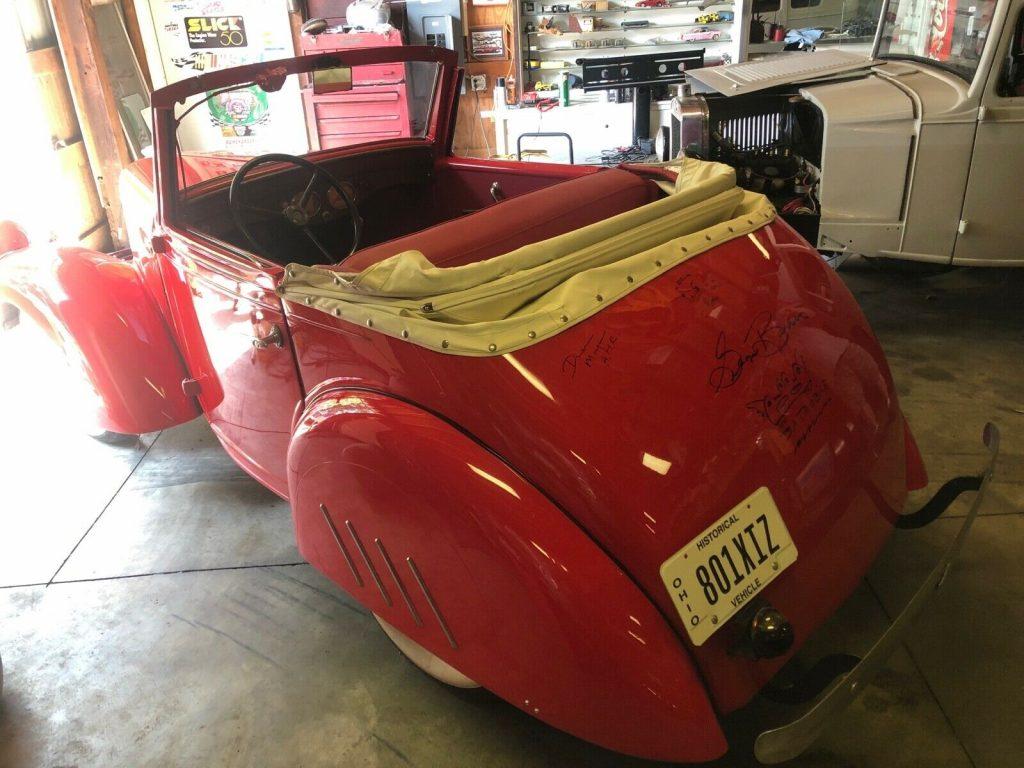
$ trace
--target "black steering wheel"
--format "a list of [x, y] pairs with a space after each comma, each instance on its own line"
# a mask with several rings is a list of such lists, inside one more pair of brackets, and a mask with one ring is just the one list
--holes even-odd
[[[253, 234], [247, 214], [257, 213], [265, 219], [268, 215], [280, 217], [304, 234], [330, 263], [337, 264], [350, 256], [359, 248], [362, 224], [352, 193], [328, 171], [305, 159], [284, 153], [270, 153], [253, 158], [237, 169], [229, 189], [229, 207], [235, 223], [254, 249], [265, 254], [272, 251]], [[279, 202], [259, 206], [245, 201], [242, 192], [247, 177], [260, 166], [278, 163], [290, 164], [310, 172], [309, 181]], [[328, 222], [347, 210], [352, 225], [352, 242], [348, 253], [340, 257], [333, 254], [312, 231], [311, 224]], [[292, 254], [283, 254], [288, 260]]]

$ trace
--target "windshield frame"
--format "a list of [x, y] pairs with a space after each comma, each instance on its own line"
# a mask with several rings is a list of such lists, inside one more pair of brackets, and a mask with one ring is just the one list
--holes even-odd
[[961, 69], [952, 65], [923, 56], [907, 53], [880, 53], [880, 47], [886, 25], [886, 18], [893, 0], [883, 0], [872, 48], [872, 58], [884, 61], [907, 61], [935, 68], [951, 75], [968, 84], [970, 96], [977, 95], [987, 78], [995, 48], [1002, 36], [1003, 26], [1006, 16], [1008, 4], [1002, 0], [996, 0], [991, 20], [983, 48], [977, 66], [969, 78]]
[[333, 67], [413, 62], [435, 63], [440, 66], [424, 137], [415, 139], [392, 139], [349, 147], [315, 151], [306, 154], [323, 157], [373, 150], [394, 143], [407, 144], [411, 141], [430, 144], [436, 154], [449, 152], [458, 93], [457, 55], [449, 49], [425, 46], [395, 46], [349, 50], [325, 54], [321, 53], [213, 71], [182, 80], [155, 91], [152, 95], [154, 158], [154, 187], [157, 199], [157, 220], [164, 228], [177, 222], [183, 190], [179, 190], [176, 133], [178, 122], [174, 109], [194, 96], [247, 83], [257, 83], [273, 93], [275, 85], [287, 77]]

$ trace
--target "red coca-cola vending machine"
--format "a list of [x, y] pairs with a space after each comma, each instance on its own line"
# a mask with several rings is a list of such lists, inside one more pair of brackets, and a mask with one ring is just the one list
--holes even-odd
[[932, 13], [928, 46], [928, 56], [933, 59], [943, 61], [947, 59], [951, 50], [956, 13], [957, 0], [935, 0], [931, 9]]

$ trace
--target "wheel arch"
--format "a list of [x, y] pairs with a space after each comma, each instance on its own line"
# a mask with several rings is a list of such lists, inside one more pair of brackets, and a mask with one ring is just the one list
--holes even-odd
[[289, 489], [299, 550], [306, 559], [372, 611], [462, 673], [523, 710], [549, 724], [610, 749], [652, 759], [702, 762], [720, 756], [727, 747], [703, 684], [682, 643], [652, 603], [620, 568], [554, 503], [480, 443], [444, 419], [410, 403], [381, 393], [342, 387], [318, 390], [298, 419], [288, 456]]
[[113, 432], [135, 434], [159, 430], [192, 419], [200, 413], [194, 401], [182, 391], [182, 380], [188, 376], [179, 351], [160, 311], [130, 260], [78, 247], [29, 246], [6, 254], [0, 261], [0, 303], [10, 304], [35, 323], [62, 349], [70, 365], [91, 391], [90, 416], [97, 427]]

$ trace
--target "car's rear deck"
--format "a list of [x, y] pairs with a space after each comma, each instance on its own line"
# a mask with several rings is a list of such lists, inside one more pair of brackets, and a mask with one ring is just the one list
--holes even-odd
[[[650, 768], [651, 764], [603, 751], [550, 728], [483, 692], [457, 694], [427, 678], [398, 654], [367, 613], [298, 560], [288, 505], [250, 479], [225, 455], [202, 420], [143, 440], [136, 448], [110, 449], [78, 435], [59, 413], [20, 407], [5, 410], [7, 447], [2, 472], [5, 528], [0, 540], [0, 647], [7, 681], [0, 711], [0, 766], [148, 764], [454, 766], [537, 768], [560, 765]], [[993, 768], [1015, 766], [1024, 752], [1024, 731], [1018, 727], [1024, 593], [1019, 576], [1020, 541], [1024, 540], [1024, 439], [1009, 410], [1018, 401], [1024, 361], [1006, 352], [1019, 344], [1019, 308], [1024, 299], [1020, 273], [959, 271], [909, 284], [864, 268], [843, 273], [882, 340], [933, 483], [981, 465], [979, 430], [992, 413], [1004, 413], [1004, 455], [986, 514], [976, 523], [966, 550], [913, 637], [818, 745], [792, 765]], [[827, 652], [842, 646], [860, 652], [879, 635], [936, 558], [961, 520], [943, 518], [922, 531], [896, 534], [863, 585], [813, 641]], [[59, 402], [62, 379], [5, 375], [0, 382], [0, 398], [6, 403]], [[760, 702], [728, 720], [733, 734], [756, 733], [768, 717], [791, 718], [792, 710]], [[21, 327], [0, 337], [0, 360], [32, 360], [36, 348]], [[957, 327], [935, 335], [938, 313], [957, 313]], [[722, 767], [751, 764], [738, 752], [721, 760]], [[962, 515], [966, 498], [948, 514]]]
[[287, 301], [307, 305], [344, 320], [447, 354], [477, 355], [502, 354], [543, 341], [583, 321], [680, 264], [772, 223], [776, 212], [764, 196], [737, 187], [733, 169], [722, 164], [683, 159], [656, 170], [671, 180], [657, 184], [647, 175], [625, 169], [608, 169], [551, 184], [464, 215], [363, 249], [333, 266], [308, 267], [300, 263], [290, 264], [277, 292]]

